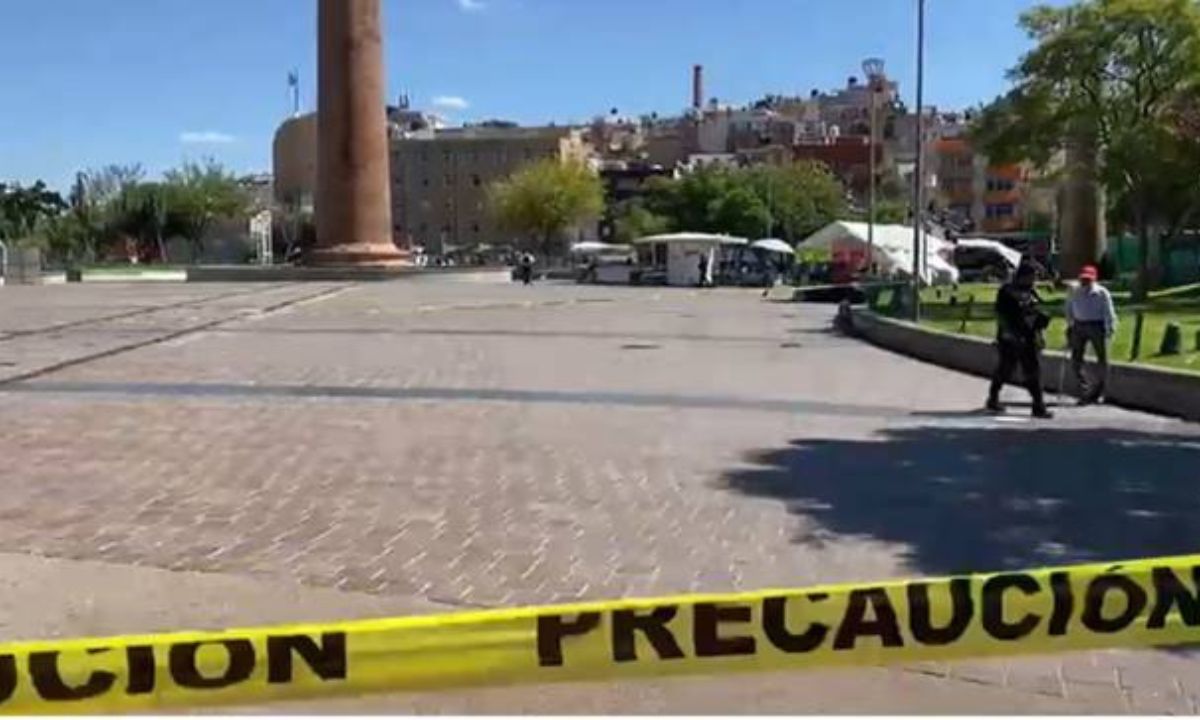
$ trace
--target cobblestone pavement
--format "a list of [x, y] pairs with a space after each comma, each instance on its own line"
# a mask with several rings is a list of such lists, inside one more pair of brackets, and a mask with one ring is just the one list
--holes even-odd
[[[984, 388], [979, 380], [911, 361], [829, 333], [829, 308], [762, 301], [757, 293], [543, 285], [527, 288], [479, 276], [374, 284], [79, 286], [2, 289], [0, 306], [0, 553], [237, 577], [366, 595], [411, 598], [432, 607], [486, 607], [697, 591], [720, 591], [1192, 552], [1200, 498], [1194, 489], [1200, 434], [1194, 426], [1111, 408], [1065, 409], [1052, 424], [977, 415]], [[1116, 652], [865, 673], [862, 680], [900, 695], [888, 709], [1193, 711], [1200, 683], [1197, 663], [1184, 654]], [[696, 687], [685, 682], [648, 685], [638, 695], [594, 688], [595, 710], [696, 708]], [[394, 701], [387, 708], [483, 710], [546, 709], [509, 690]], [[730, 710], [828, 708], [800, 692], [731, 694]], [[866, 707], [852, 673], [813, 687], [846, 686], [847, 706]], [[940, 705], [930, 700], [928, 683], [952, 689]], [[765, 687], [740, 678], [729, 686]]]

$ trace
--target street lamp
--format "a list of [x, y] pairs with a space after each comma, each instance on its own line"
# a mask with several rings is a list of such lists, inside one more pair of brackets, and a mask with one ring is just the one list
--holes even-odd
[[914, 323], [920, 319], [920, 289], [922, 260], [921, 255], [921, 238], [923, 227], [924, 185], [923, 160], [924, 154], [924, 120], [923, 105], [925, 30], [925, 0], [917, 0], [918, 18], [917, 44], [916, 131], [916, 149], [914, 173], [913, 208], [914, 227], [912, 279], [912, 312]]
[[876, 220], [877, 153], [878, 121], [877, 114], [878, 95], [884, 75], [884, 60], [877, 58], [869, 58], [863, 62], [863, 70], [867, 77], [870, 95], [869, 189], [868, 210], [868, 241], [867, 270], [869, 278], [874, 276], [874, 228]]

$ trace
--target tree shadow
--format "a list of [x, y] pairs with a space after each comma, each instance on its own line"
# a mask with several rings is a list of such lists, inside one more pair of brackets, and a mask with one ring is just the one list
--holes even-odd
[[[721, 482], [727, 488], [744, 494], [781, 500], [796, 514], [814, 519], [826, 533], [870, 538], [906, 546], [909, 563], [917, 573], [938, 575], [1195, 553], [1200, 550], [1200, 434], [1155, 434], [1113, 429], [1056, 429], [1038, 425], [1036, 429], [916, 427], [886, 430], [873, 440], [800, 439], [783, 448], [756, 452], [746, 459], [756, 466], [728, 472]], [[821, 544], [821, 533], [806, 532], [794, 539], [799, 544]]]

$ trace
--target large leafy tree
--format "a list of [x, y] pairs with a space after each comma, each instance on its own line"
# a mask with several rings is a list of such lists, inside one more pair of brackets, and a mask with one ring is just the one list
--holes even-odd
[[724, 233], [746, 237], [774, 236], [793, 242], [798, 242], [845, 213], [845, 189], [823, 164], [805, 161], [781, 166], [759, 166], [748, 168], [703, 168], [675, 180], [659, 180], [649, 186], [645, 203], [648, 210], [674, 230]]
[[1200, 83], [1200, 7], [1195, 0], [1083, 0], [1067, 7], [1040, 6], [1024, 14], [1020, 22], [1036, 45], [1009, 74], [1015, 84], [1013, 90], [984, 110], [973, 133], [989, 155], [1001, 160], [1030, 160], [1045, 167], [1069, 143], [1096, 151], [1095, 179], [1106, 187], [1115, 219], [1138, 234], [1140, 249], [1139, 292], [1144, 293], [1150, 285], [1149, 244], [1154, 233], [1178, 231], [1200, 208], [1200, 186], [1195, 169], [1200, 146], [1194, 133], [1188, 132]]
[[756, 194], [766, 204], [771, 220], [770, 235], [797, 243], [842, 216], [846, 212], [845, 188], [823, 163], [812, 161], [801, 161], [781, 166], [761, 166], [748, 171], [748, 179]]
[[163, 212], [163, 225], [189, 242], [193, 262], [202, 254], [205, 236], [218, 220], [243, 218], [250, 210], [250, 199], [239, 182], [237, 177], [215, 161], [209, 160], [202, 163], [186, 162], [179, 168], [166, 173], [161, 195], [153, 195], [157, 200], [148, 210], [153, 213]]
[[25, 242], [33, 240], [34, 233], [46, 222], [58, 216], [67, 206], [61, 195], [48, 189], [44, 182], [38, 181], [30, 186], [0, 184], [0, 239], [12, 242]]
[[631, 243], [639, 238], [663, 233], [670, 230], [671, 224], [670, 219], [654, 213], [647, 208], [644, 201], [640, 199], [635, 199], [627, 202], [617, 209], [615, 224], [615, 239], [621, 243]]
[[528, 248], [547, 255], [561, 255], [564, 232], [588, 219], [598, 217], [604, 207], [604, 188], [598, 176], [584, 164], [547, 159], [527, 165], [508, 178], [494, 183], [489, 189], [490, 207], [500, 224], [510, 231], [522, 235]]
[[104, 167], [79, 173], [69, 195], [70, 210], [56, 229], [51, 239], [59, 254], [70, 262], [95, 260], [104, 246], [114, 242], [142, 237], [141, 229], [129, 214], [140, 214], [141, 210], [132, 201], [132, 191], [143, 180], [144, 172], [140, 165], [109, 165]]
[[[110, 226], [118, 236], [133, 239], [139, 247], [139, 255], [147, 256], [152, 255], [162, 262], [169, 261], [165, 242], [171, 231], [174, 194], [174, 189], [163, 183], [149, 182], [126, 185], [115, 201], [109, 206]], [[154, 248], [150, 252], [144, 248]]]

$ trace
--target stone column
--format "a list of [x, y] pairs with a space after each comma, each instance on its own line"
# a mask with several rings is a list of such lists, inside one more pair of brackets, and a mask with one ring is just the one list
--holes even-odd
[[316, 210], [317, 240], [305, 260], [312, 265], [401, 265], [407, 258], [394, 244], [391, 211], [390, 145], [387, 128], [382, 40], [381, 0], [318, 0], [318, 144]]

